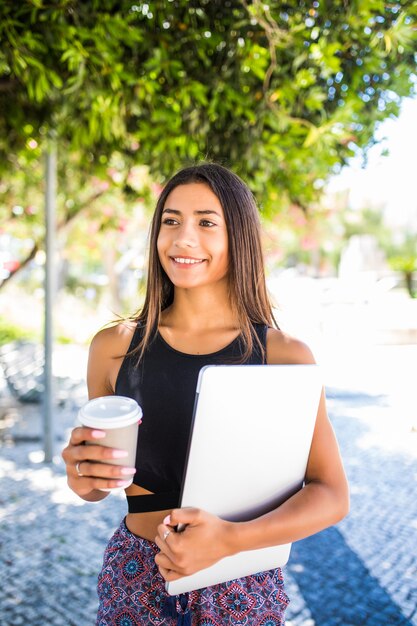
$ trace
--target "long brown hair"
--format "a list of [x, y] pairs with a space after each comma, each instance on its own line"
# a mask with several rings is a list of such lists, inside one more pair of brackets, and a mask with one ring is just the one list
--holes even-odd
[[157, 241], [160, 228], [162, 212], [168, 195], [176, 186], [194, 183], [202, 183], [207, 185], [219, 199], [223, 209], [227, 230], [229, 246], [229, 293], [232, 306], [236, 312], [240, 329], [244, 350], [239, 362], [245, 361], [253, 351], [255, 341], [259, 344], [257, 335], [252, 328], [254, 323], [278, 326], [272, 312], [272, 307], [267, 293], [261, 244], [259, 215], [254, 196], [244, 182], [235, 174], [223, 166], [213, 163], [202, 163], [181, 170], [170, 179], [159, 196], [151, 224], [149, 260], [145, 301], [142, 309], [133, 319], [144, 327], [142, 339], [134, 352], [139, 351], [139, 362], [157, 331], [162, 311], [172, 304], [174, 297], [174, 286], [165, 273], [160, 262], [157, 249]]

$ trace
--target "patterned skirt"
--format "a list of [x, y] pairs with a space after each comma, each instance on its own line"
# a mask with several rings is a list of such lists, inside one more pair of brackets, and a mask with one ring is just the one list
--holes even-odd
[[285, 624], [285, 610], [289, 602], [285, 593], [281, 569], [275, 569], [172, 597], [166, 593], [164, 581], [154, 561], [159, 549], [156, 544], [132, 534], [127, 528], [124, 519], [112, 537], [105, 551], [103, 566], [98, 578], [99, 607], [96, 626], [137, 626], [141, 625], [170, 626], [280, 626]]

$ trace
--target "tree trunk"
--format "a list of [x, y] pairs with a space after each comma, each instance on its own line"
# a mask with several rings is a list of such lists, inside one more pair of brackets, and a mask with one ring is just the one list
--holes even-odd
[[416, 292], [414, 291], [413, 284], [413, 272], [407, 271], [405, 271], [404, 274], [405, 282], [407, 290], [408, 293], [411, 298], [415, 298], [416, 296]]

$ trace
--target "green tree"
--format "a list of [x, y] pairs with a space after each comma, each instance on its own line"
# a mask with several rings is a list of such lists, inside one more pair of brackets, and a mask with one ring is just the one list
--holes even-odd
[[[0, 167], [5, 179], [11, 181], [4, 194], [3, 220], [10, 214], [14, 223], [35, 219], [26, 212], [11, 216], [16, 184], [23, 194], [30, 167], [36, 171], [39, 155], [51, 133], [57, 138], [65, 166], [73, 158], [71, 172], [78, 186], [69, 197], [60, 199], [61, 222], [88, 214], [90, 203], [77, 212], [85, 199], [82, 182], [87, 176], [103, 178], [116, 157], [123, 160], [126, 177], [134, 164], [147, 165], [154, 180], [161, 184], [176, 168], [200, 158], [214, 159], [231, 166], [249, 182], [267, 216], [294, 205], [306, 210], [316, 204], [326, 179], [354, 154], [372, 144], [377, 123], [397, 113], [401, 98], [414, 92], [417, 2], [369, 0], [347, 2], [343, 0], [287, 2], [252, 0], [150, 0], [136, 4], [122, 0], [22, 0], [3, 0], [0, 6]], [[16, 205], [30, 204], [21, 198]]]
[[[122, 248], [135, 245], [139, 256], [143, 251], [147, 229], [146, 219], [149, 206], [154, 204], [159, 187], [153, 183], [146, 166], [129, 166], [122, 154], [113, 153], [111, 160], [100, 170], [96, 165], [85, 163], [85, 155], [79, 152], [60, 154], [58, 173], [58, 196], [57, 243], [62, 269], [60, 283], [64, 285], [79, 283], [88, 287], [88, 275], [101, 269], [104, 260], [107, 264], [114, 310], [121, 310], [117, 281], [118, 265], [111, 261], [110, 255]], [[0, 182], [0, 239], [14, 238], [20, 241], [20, 254], [22, 261], [0, 285], [0, 289], [4, 288], [12, 278], [38, 255], [42, 256], [44, 230], [43, 207], [43, 172], [40, 148], [32, 142], [31, 154], [25, 150], [15, 158], [16, 173]], [[33, 288], [38, 281], [27, 275], [28, 283], [24, 286]]]
[[150, 168], [155, 177], [161, 180], [186, 161], [207, 156], [234, 165], [253, 186], [266, 208], [281, 206], [288, 200], [307, 207], [317, 196], [317, 185], [356, 150], [371, 144], [376, 123], [397, 111], [400, 97], [412, 93], [415, 67], [417, 3], [374, 0], [293, 2], [231, 0], [221, 1], [157, 0], [133, 4], [127, 1], [27, 0], [19, 3], [3, 0], [0, 7], [0, 132], [3, 165], [11, 164], [10, 155], [24, 148], [32, 138], [40, 144], [52, 128], [67, 145], [92, 149], [95, 160], [117, 148]]
[[406, 288], [410, 297], [417, 298], [417, 292], [414, 281], [417, 270], [417, 233], [408, 232], [404, 234], [400, 241], [395, 241], [386, 242], [384, 247], [386, 252], [389, 265], [396, 271], [400, 272], [403, 276]]

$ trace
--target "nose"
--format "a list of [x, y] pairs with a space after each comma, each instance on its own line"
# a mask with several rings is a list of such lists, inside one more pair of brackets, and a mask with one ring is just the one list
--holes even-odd
[[175, 232], [176, 236], [174, 241], [174, 245], [179, 248], [194, 247], [198, 246], [197, 236], [195, 228], [193, 224], [188, 222], [184, 222]]

